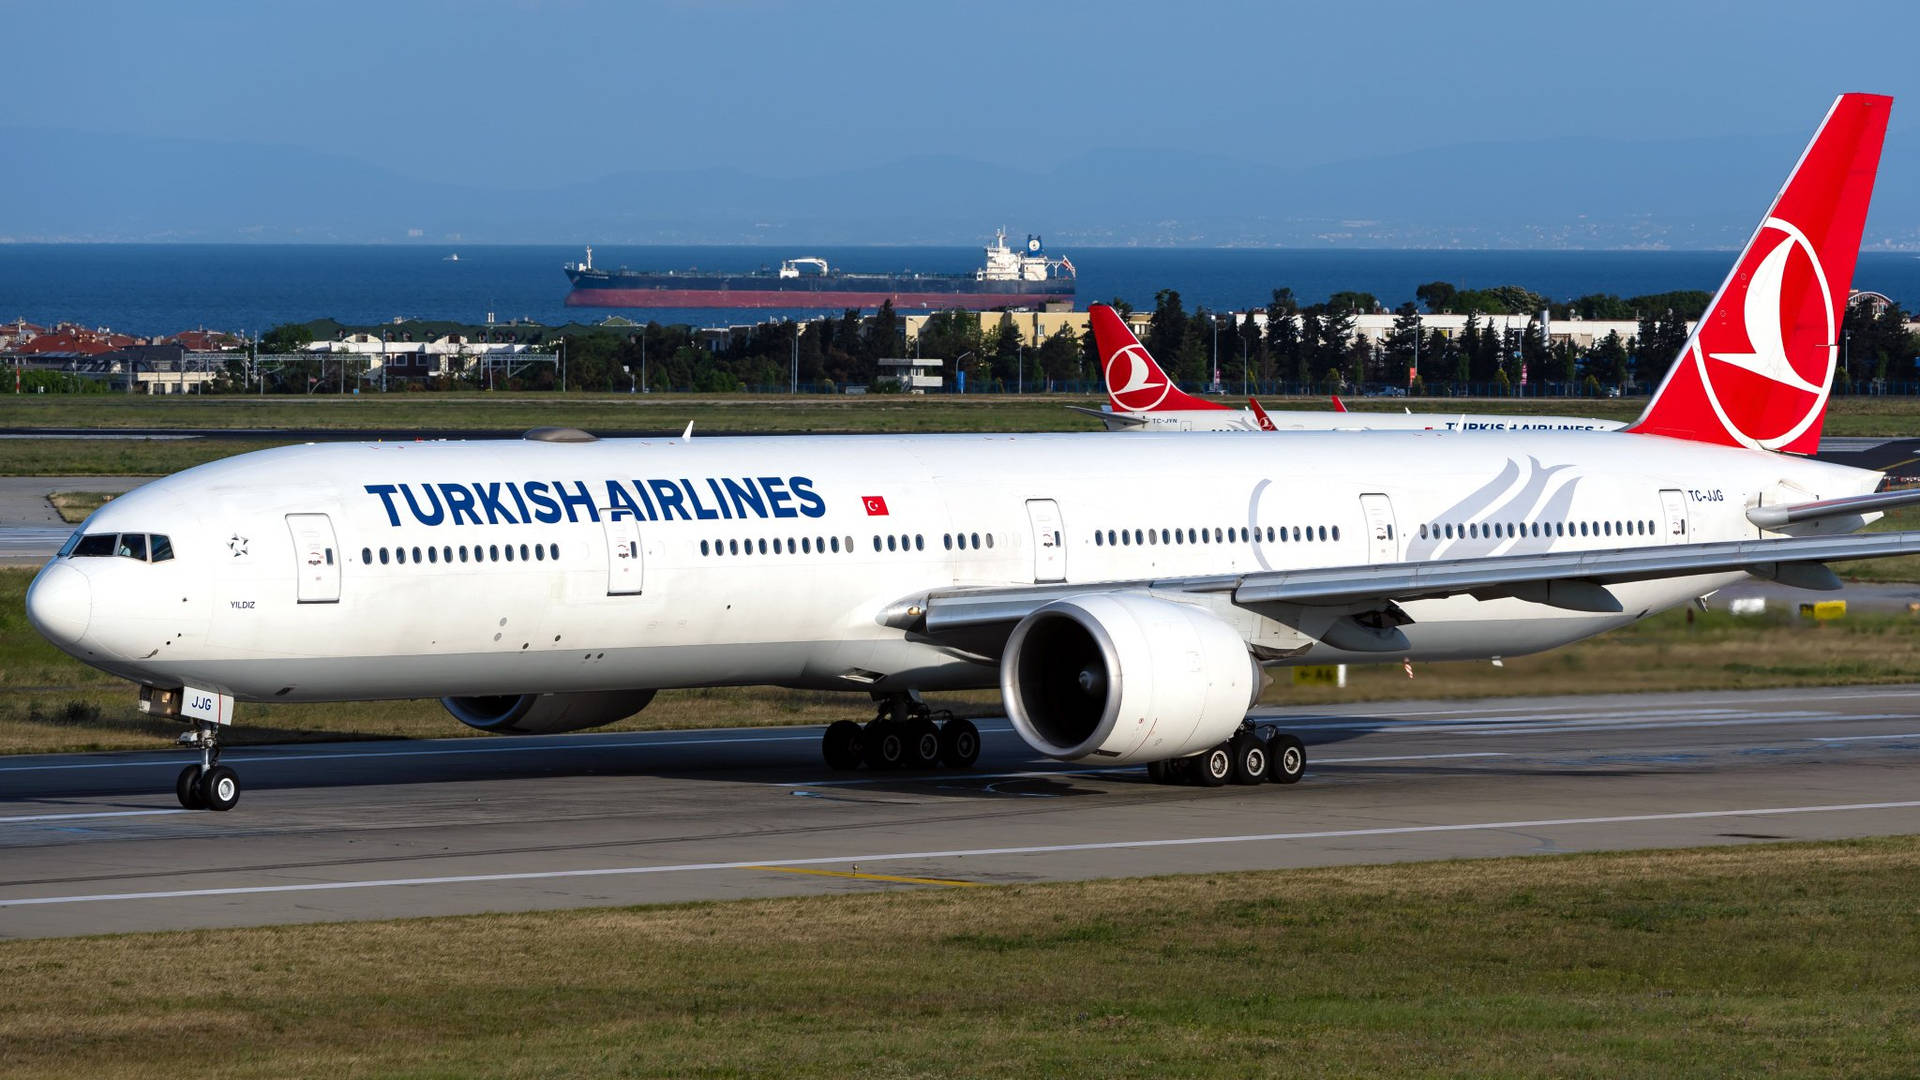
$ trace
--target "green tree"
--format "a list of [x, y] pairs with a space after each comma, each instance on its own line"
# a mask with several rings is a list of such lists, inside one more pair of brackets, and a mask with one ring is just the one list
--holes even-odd
[[1415, 296], [1426, 308], [1429, 313], [1437, 314], [1452, 310], [1453, 299], [1457, 291], [1452, 284], [1442, 281], [1435, 281], [1418, 286], [1415, 291]]
[[1386, 368], [1385, 381], [1398, 386], [1409, 382], [1409, 372], [1416, 367], [1423, 334], [1423, 322], [1416, 305], [1407, 301], [1397, 310], [1393, 325], [1383, 345], [1383, 361]]
[[1628, 345], [1620, 336], [1617, 330], [1612, 330], [1597, 344], [1589, 360], [1589, 372], [1617, 387], [1625, 385], [1630, 357]]
[[1145, 346], [1151, 354], [1165, 366], [1177, 356], [1187, 336], [1188, 317], [1183, 308], [1179, 292], [1171, 289], [1163, 289], [1156, 292], [1154, 312], [1149, 321]]

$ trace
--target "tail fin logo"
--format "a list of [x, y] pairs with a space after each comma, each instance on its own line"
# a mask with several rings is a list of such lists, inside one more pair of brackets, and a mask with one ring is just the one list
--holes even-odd
[[1145, 348], [1136, 341], [1118, 348], [1108, 359], [1105, 374], [1113, 403], [1122, 410], [1130, 412], [1151, 412], [1164, 401], [1172, 389], [1172, 384], [1158, 368]]
[[[1708, 402], [1727, 432], [1742, 445], [1778, 450], [1802, 436], [1823, 413], [1839, 355], [1832, 289], [1814, 246], [1799, 228], [1780, 217], [1769, 217], [1731, 280], [1745, 296], [1723, 296], [1696, 335], [1691, 349]], [[1738, 325], [1730, 317], [1733, 310], [1742, 312]]]

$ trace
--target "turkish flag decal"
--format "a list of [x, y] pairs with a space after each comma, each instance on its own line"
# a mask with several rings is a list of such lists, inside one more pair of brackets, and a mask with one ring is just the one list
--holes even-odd
[[889, 512], [884, 496], [865, 496], [863, 501], [867, 516], [887, 516]]

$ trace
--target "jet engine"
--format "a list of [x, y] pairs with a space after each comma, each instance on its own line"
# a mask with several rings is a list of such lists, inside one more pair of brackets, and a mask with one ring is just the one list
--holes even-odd
[[1061, 599], [1032, 612], [1015, 627], [1000, 663], [1003, 700], [1016, 732], [1037, 751], [1065, 761], [1088, 759], [1114, 765], [1182, 757], [1197, 753], [1228, 739], [1239, 727], [1263, 684], [1262, 673], [1238, 632], [1207, 610], [1139, 593], [1097, 593]]
[[442, 704], [457, 719], [471, 727], [497, 734], [547, 734], [574, 731], [606, 725], [633, 715], [645, 707], [654, 697], [654, 689], [616, 691], [456, 697], [442, 698]]

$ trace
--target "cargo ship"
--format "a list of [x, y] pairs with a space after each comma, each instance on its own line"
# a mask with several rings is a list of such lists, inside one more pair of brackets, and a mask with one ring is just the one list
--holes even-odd
[[1023, 308], [1070, 310], [1074, 301], [1077, 272], [1069, 258], [1050, 259], [1039, 236], [1028, 236], [1023, 252], [1010, 249], [1003, 229], [985, 249], [984, 266], [970, 274], [857, 273], [835, 270], [822, 258], [808, 256], [784, 260], [777, 270], [769, 267], [746, 273], [713, 273], [696, 270], [670, 271], [594, 268], [590, 246], [584, 261], [563, 267], [573, 287], [565, 300], [567, 306], [638, 308], [876, 308], [889, 300], [896, 310], [921, 310]]

